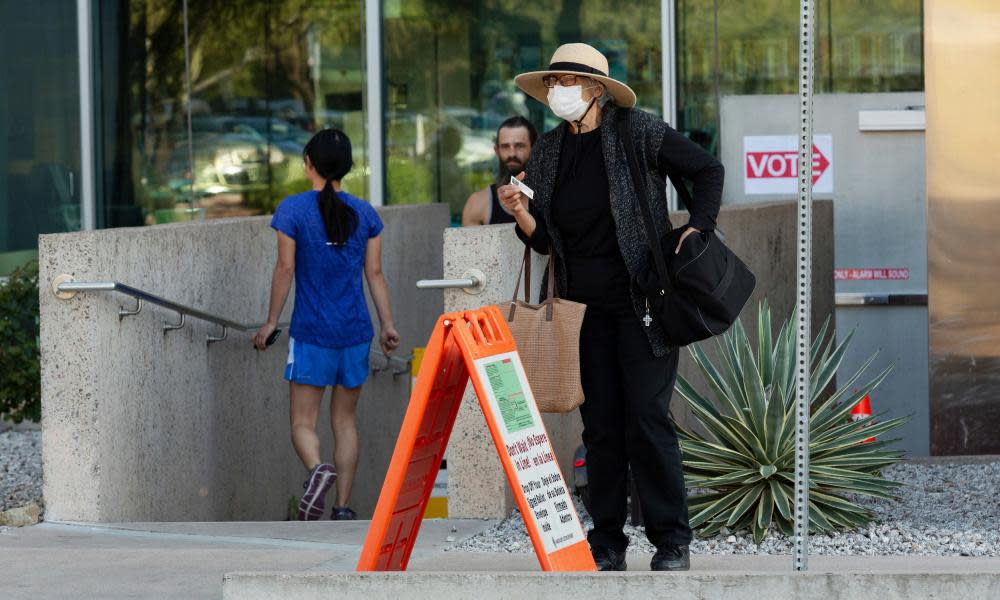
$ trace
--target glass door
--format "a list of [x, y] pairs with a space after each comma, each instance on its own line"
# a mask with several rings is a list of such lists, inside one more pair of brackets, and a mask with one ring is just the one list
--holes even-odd
[[58, 0], [35, 0], [31, 2], [0, 2], [0, 103], [0, 276], [7, 276], [14, 268], [37, 257], [37, 235], [78, 230], [81, 226], [80, 121], [78, 70], [77, 23], [74, 6]]
[[[305, 145], [315, 131], [328, 126], [344, 130], [353, 141], [355, 167], [343, 183], [346, 190], [362, 197], [367, 189], [363, 94], [362, 0], [301, 1], [231, 0], [224, 2], [188, 2], [191, 101], [187, 100], [184, 42], [184, 16], [180, 2], [172, 0], [126, 0], [115, 3], [101, 3], [99, 18], [101, 84], [99, 106], [99, 212], [104, 227], [271, 213], [284, 197], [308, 189], [301, 156]], [[190, 136], [187, 121], [188, 107], [192, 116]]]
[[522, 93], [512, 81], [518, 73], [546, 67], [554, 50], [562, 43], [583, 42], [593, 45], [608, 57], [612, 76], [628, 83], [638, 93], [638, 107], [659, 114], [662, 107], [660, 9], [659, 0], [557, 2], [548, 0], [528, 4], [511, 0], [480, 0], [464, 3], [435, 0], [416, 2], [383, 0], [383, 39], [385, 79], [386, 190], [387, 204], [447, 203], [457, 225], [467, 196], [491, 184], [499, 172], [493, 144], [498, 125], [511, 115], [528, 117], [542, 133], [559, 123], [542, 104]]

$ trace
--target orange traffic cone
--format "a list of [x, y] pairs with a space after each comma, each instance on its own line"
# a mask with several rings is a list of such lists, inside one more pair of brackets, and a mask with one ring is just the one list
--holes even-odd
[[[856, 422], [872, 417], [870, 396], [867, 393], [850, 412], [851, 420]], [[876, 441], [875, 436], [864, 440], [862, 443], [867, 443]]]

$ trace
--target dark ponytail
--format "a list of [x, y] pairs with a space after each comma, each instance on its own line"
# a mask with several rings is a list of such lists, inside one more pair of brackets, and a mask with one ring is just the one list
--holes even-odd
[[343, 246], [355, 231], [358, 225], [358, 218], [354, 209], [345, 203], [333, 187], [333, 181], [339, 181], [349, 172], [353, 165], [351, 145], [349, 138], [342, 131], [334, 129], [324, 129], [314, 135], [305, 147], [304, 154], [318, 174], [325, 179], [326, 183], [318, 195], [318, 204], [330, 245]]

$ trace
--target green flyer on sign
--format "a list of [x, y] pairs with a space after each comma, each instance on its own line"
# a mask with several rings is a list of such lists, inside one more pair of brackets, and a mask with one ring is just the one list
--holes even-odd
[[504, 423], [509, 434], [534, 426], [534, 421], [514, 366], [513, 362], [509, 357], [485, 365], [485, 370], [489, 380], [490, 386], [497, 400]]

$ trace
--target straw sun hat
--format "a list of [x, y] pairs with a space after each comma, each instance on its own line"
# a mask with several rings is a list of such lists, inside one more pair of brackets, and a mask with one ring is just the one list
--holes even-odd
[[600, 52], [591, 46], [583, 43], [569, 43], [559, 47], [552, 56], [548, 70], [528, 72], [516, 76], [515, 82], [521, 90], [542, 103], [547, 105], [548, 90], [543, 83], [542, 78], [549, 74], [574, 74], [589, 77], [605, 85], [615, 104], [622, 107], [631, 107], [635, 105], [636, 96], [633, 90], [623, 83], [608, 76], [609, 70], [607, 58]]

